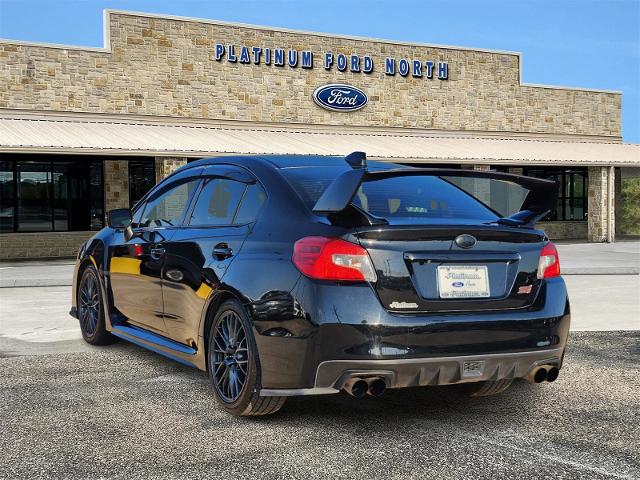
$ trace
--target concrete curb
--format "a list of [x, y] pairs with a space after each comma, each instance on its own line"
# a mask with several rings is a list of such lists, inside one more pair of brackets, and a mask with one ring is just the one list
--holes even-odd
[[72, 280], [49, 279], [51, 280], [43, 279], [30, 279], [8, 280], [0, 280], [0, 288], [18, 288], [41, 287], [52, 287], [71, 286]]
[[634, 267], [604, 267], [582, 268], [563, 268], [561, 264], [561, 271], [562, 275], [640, 275], [640, 268]]

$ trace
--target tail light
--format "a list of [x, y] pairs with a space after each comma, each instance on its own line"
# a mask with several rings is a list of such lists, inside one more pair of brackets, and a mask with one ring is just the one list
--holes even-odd
[[306, 276], [317, 279], [347, 281], [360, 281], [375, 282], [377, 277], [367, 251], [360, 246], [340, 239], [315, 236], [303, 238], [297, 241], [294, 246], [293, 261], [296, 267]]
[[537, 275], [538, 279], [557, 277], [560, 276], [560, 265], [558, 253], [556, 246], [552, 242], [548, 242], [542, 249], [540, 256]]

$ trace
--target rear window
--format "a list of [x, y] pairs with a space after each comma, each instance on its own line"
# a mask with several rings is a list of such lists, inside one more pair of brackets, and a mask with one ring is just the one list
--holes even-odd
[[[396, 177], [364, 182], [353, 199], [353, 203], [373, 215], [389, 219], [412, 218], [418, 219], [437, 218], [464, 219], [488, 221], [496, 220], [498, 216], [490, 209], [458, 187], [439, 177], [427, 176], [415, 176], [411, 177]], [[324, 167], [308, 167], [281, 170], [310, 210], [331, 182], [346, 170]]]

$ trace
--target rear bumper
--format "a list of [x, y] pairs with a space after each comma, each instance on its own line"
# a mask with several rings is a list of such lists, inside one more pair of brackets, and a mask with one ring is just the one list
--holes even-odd
[[[569, 332], [570, 312], [566, 288], [562, 277], [546, 281], [536, 304], [527, 309], [479, 312], [441, 313], [418, 315], [396, 315], [383, 309], [375, 293], [368, 285], [344, 286], [315, 283], [303, 277], [288, 301], [291, 307], [274, 309], [274, 317], [253, 314], [261, 365], [263, 389], [271, 395], [298, 395], [312, 393], [333, 393], [342, 386], [341, 382], [354, 371], [365, 370], [368, 376], [374, 371], [389, 379], [388, 386], [398, 388], [416, 385], [443, 385], [462, 382], [524, 377], [539, 362], [560, 365]], [[465, 361], [483, 362], [482, 375], [471, 378], [462, 377], [462, 369]], [[291, 335], [278, 337], [268, 335], [273, 329], [287, 330]]]
[[384, 378], [388, 388], [400, 388], [422, 386], [446, 385], [471, 382], [524, 378], [536, 367], [544, 365], [561, 366], [563, 348], [557, 349], [512, 353], [446, 357], [414, 359], [376, 360], [335, 360], [322, 362], [317, 368], [314, 387], [306, 389], [261, 389], [261, 395], [285, 396], [338, 393], [350, 378], [359, 377], [377, 377]]

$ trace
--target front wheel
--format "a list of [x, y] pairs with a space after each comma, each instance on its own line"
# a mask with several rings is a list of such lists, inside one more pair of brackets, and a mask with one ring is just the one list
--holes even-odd
[[210, 380], [217, 400], [228, 413], [237, 416], [266, 415], [275, 413], [282, 407], [286, 397], [262, 396], [258, 393], [261, 387], [260, 378], [260, 367], [257, 349], [248, 317], [242, 305], [237, 300], [227, 300], [219, 309], [212, 323], [208, 340], [208, 363]]
[[77, 295], [77, 307], [78, 317], [83, 338], [88, 343], [94, 345], [105, 345], [114, 343], [117, 339], [106, 330], [105, 323], [105, 316], [102, 292], [99, 281], [98, 274], [94, 266], [90, 265], [83, 272], [79, 285]]

